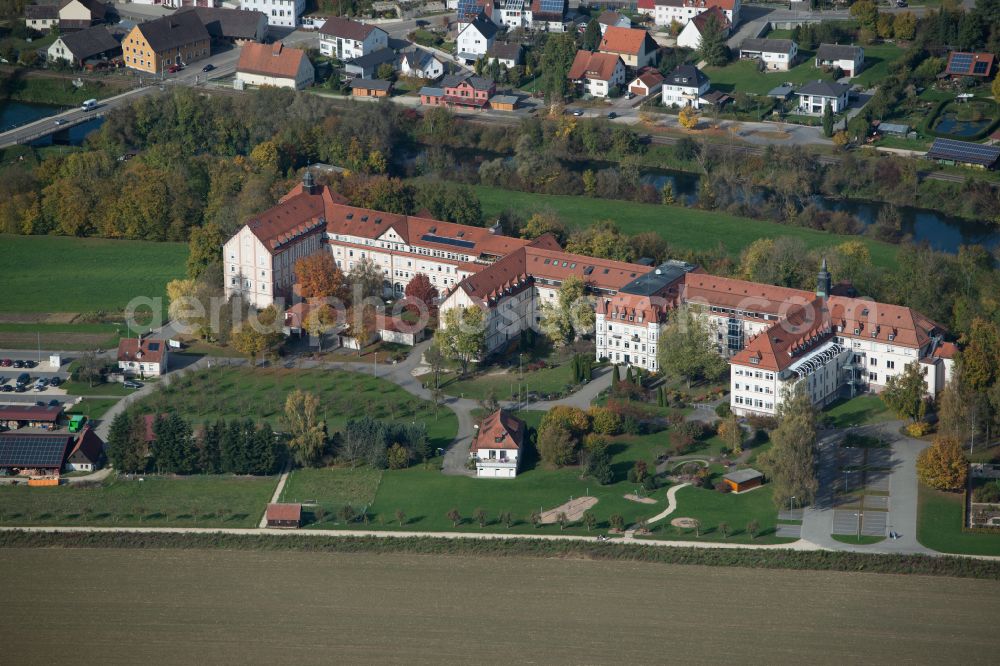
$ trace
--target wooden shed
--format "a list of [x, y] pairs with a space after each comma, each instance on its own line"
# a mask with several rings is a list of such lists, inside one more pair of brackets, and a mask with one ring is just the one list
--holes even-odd
[[267, 506], [266, 515], [266, 525], [270, 528], [282, 528], [295, 529], [301, 526], [301, 504], [281, 503], [272, 503]]
[[517, 95], [494, 95], [490, 100], [491, 109], [503, 111], [515, 111], [518, 107], [520, 99]]
[[760, 472], [751, 468], [747, 468], [725, 474], [722, 481], [727, 484], [733, 492], [737, 493], [746, 491], [761, 486], [764, 481], [764, 475]]
[[351, 81], [352, 96], [369, 97], [385, 97], [389, 95], [392, 90], [392, 83], [384, 80], [357, 78]]

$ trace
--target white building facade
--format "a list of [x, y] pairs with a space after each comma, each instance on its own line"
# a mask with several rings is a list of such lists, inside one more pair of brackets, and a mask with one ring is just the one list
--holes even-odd
[[379, 27], [340, 17], [328, 18], [319, 31], [320, 52], [324, 55], [334, 57], [340, 60], [345, 61], [364, 56], [379, 50], [388, 48], [388, 33]]
[[243, 9], [260, 11], [267, 17], [268, 25], [293, 28], [298, 27], [300, 18], [305, 10], [306, 4], [305, 0], [241, 0]]

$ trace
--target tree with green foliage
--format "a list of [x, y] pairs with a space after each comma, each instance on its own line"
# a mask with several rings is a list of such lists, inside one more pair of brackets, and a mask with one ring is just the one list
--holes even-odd
[[486, 344], [485, 335], [485, 314], [482, 308], [471, 306], [464, 308], [452, 308], [443, 315], [443, 326], [434, 334], [434, 343], [445, 357], [460, 362], [463, 375], [467, 374], [470, 363], [478, 360], [485, 351]]
[[586, 511], [583, 516], [583, 521], [586, 528], [589, 533], [596, 525], [597, 520], [595, 515], [590, 511]]
[[568, 74], [576, 54], [577, 47], [573, 34], [568, 33], [550, 34], [545, 44], [540, 63], [546, 100], [552, 108], [568, 99], [572, 93], [568, 79]]
[[284, 407], [283, 420], [289, 436], [288, 446], [296, 464], [305, 467], [318, 466], [327, 452], [327, 435], [325, 423], [318, 418], [319, 398], [313, 393], [297, 389], [287, 395]]
[[851, 16], [857, 20], [860, 26], [873, 32], [877, 30], [877, 24], [879, 16], [879, 12], [874, 0], [859, 0], [849, 7]]
[[452, 522], [453, 528], [458, 526], [462, 522], [462, 517], [460, 513], [457, 508], [452, 508], [446, 514], [448, 519]]
[[729, 60], [730, 55], [726, 40], [726, 27], [715, 14], [711, 14], [702, 26], [701, 35], [697, 49], [698, 57], [710, 66], [724, 66]]
[[592, 17], [587, 24], [581, 39], [580, 48], [587, 51], [596, 51], [602, 39], [602, 33], [600, 24], [596, 17]]
[[927, 391], [925, 378], [917, 361], [908, 364], [902, 373], [888, 377], [884, 388], [880, 395], [883, 403], [901, 417], [907, 418], [914, 422], [923, 418], [926, 412], [926, 403], [925, 396]]
[[667, 326], [659, 341], [658, 360], [659, 368], [667, 374], [677, 376], [685, 380], [689, 389], [692, 381], [701, 378], [714, 380], [720, 377], [726, 372], [728, 365], [715, 348], [706, 323], [687, 307], [679, 307], [672, 312]]
[[561, 423], [555, 422], [549, 422], [542, 425], [538, 432], [537, 446], [541, 460], [549, 465], [559, 467], [571, 464], [575, 461], [576, 440], [568, 427]]
[[205, 426], [201, 433], [199, 440], [198, 461], [198, 467], [204, 474], [218, 474], [222, 472], [221, 442], [225, 426], [221, 420]]
[[160, 414], [155, 418], [153, 426], [154, 439], [151, 446], [152, 459], [156, 469], [160, 473], [175, 474], [189, 474], [195, 471], [197, 462], [197, 450], [193, 442], [190, 424], [180, 416], [174, 413], [164, 415]]
[[594, 308], [586, 293], [586, 286], [579, 276], [570, 276], [563, 281], [556, 303], [545, 302], [542, 307], [540, 327], [556, 347], [561, 347], [593, 330], [595, 319]]
[[792, 390], [785, 389], [778, 407], [779, 426], [771, 433], [772, 448], [760, 455], [760, 462], [767, 472], [771, 482], [774, 504], [779, 507], [785, 506], [793, 496], [801, 503], [808, 503], [814, 499], [819, 484], [815, 476], [814, 451], [816, 440], [816, 412], [804, 383], [798, 382]]
[[189, 240], [189, 255], [187, 261], [187, 272], [188, 278], [195, 279], [199, 278], [212, 266], [222, 266], [222, 247], [227, 239], [218, 224], [208, 223], [201, 227], [196, 227], [191, 230]]
[[822, 119], [822, 126], [825, 137], [833, 137], [834, 121], [832, 107], [829, 102], [824, 102], [824, 105]]
[[147, 466], [147, 458], [146, 429], [144, 416], [136, 412], [131, 412], [126, 410], [117, 414], [112, 421], [106, 445], [106, 453], [111, 466], [121, 473], [140, 473], [145, 471]]
[[625, 521], [622, 515], [616, 513], [611, 515], [609, 519], [609, 523], [612, 530], [617, 532], [621, 532], [624, 528]]

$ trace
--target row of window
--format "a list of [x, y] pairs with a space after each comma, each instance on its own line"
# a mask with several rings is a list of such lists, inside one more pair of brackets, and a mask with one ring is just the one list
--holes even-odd
[[762, 386], [755, 384], [746, 384], [734, 383], [734, 390], [743, 390], [758, 393], [772, 394], [773, 392], [771, 387], [767, 386]]
[[[623, 341], [618, 338], [608, 338], [608, 347], [620, 347], [627, 349], [637, 350], [642, 352], [646, 352], [646, 344], [632, 343], [628, 341]], [[597, 340], [598, 347], [604, 347], [604, 338], [599, 336]], [[656, 349], [655, 345], [649, 345], [649, 353], [655, 353]]]
[[768, 372], [745, 370], [738, 368], [733, 372], [737, 376], [743, 376], [761, 379], [773, 380], [775, 374]]
[[749, 407], [755, 407], [761, 409], [766, 409], [770, 410], [774, 407], [773, 403], [758, 399], [746, 398], [739, 396], [735, 396], [733, 400], [735, 404], [742, 405]]

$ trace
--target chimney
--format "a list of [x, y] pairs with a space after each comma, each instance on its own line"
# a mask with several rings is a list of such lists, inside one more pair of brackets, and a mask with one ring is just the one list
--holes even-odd
[[498, 218], [493, 225], [489, 229], [489, 233], [492, 235], [496, 235], [500, 236], [504, 235], [502, 227]]
[[283, 47], [282, 41], [276, 41], [273, 45], [272, 51], [272, 55], [276, 57], [280, 55]]

